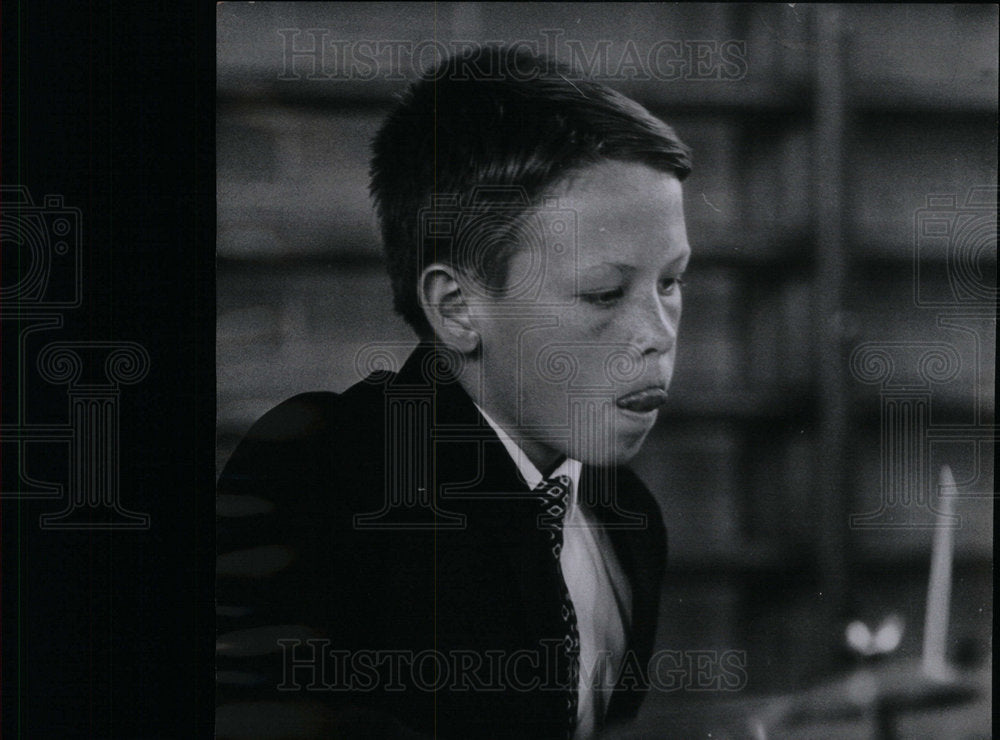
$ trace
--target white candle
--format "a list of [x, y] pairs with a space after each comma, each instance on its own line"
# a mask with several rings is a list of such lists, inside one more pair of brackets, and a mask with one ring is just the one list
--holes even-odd
[[946, 643], [950, 605], [955, 526], [952, 522], [956, 489], [955, 481], [949, 466], [943, 465], [940, 477], [940, 507], [935, 524], [925, 619], [923, 650], [923, 671], [929, 676], [944, 677], [949, 673], [946, 658]]

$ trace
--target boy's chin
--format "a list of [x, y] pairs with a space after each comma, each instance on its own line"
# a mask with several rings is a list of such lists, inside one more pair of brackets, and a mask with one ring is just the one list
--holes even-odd
[[615, 439], [606, 441], [605, 444], [593, 444], [571, 445], [567, 453], [569, 457], [578, 460], [583, 464], [598, 467], [611, 467], [627, 464], [638, 454], [648, 434], [647, 430], [640, 433], [626, 434], [619, 433]]

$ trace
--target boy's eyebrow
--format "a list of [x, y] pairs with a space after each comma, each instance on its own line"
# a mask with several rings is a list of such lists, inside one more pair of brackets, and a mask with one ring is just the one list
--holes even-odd
[[[604, 261], [594, 264], [581, 267], [581, 271], [587, 271], [602, 267], [611, 267], [616, 269], [623, 273], [626, 277], [630, 276], [639, 270], [636, 266], [626, 263], [610, 261]], [[666, 266], [670, 267], [685, 262], [690, 256], [690, 252], [686, 250], [668, 262]]]
[[636, 272], [637, 268], [635, 266], [625, 263], [605, 261], [582, 267], [582, 271], [592, 270], [603, 267], [611, 267], [616, 269], [628, 276]]

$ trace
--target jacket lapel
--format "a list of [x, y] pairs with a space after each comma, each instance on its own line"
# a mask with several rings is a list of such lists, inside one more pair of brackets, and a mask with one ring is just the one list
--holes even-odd
[[[660, 576], [664, 564], [657, 562], [658, 554], [651, 537], [653, 523], [649, 521], [648, 507], [641, 505], [639, 497], [646, 492], [634, 475], [622, 468], [597, 471], [585, 467], [581, 480], [589, 488], [580, 492], [590, 504], [591, 510], [605, 528], [615, 554], [631, 586], [631, 621], [626, 627], [626, 656], [631, 656], [645, 676], [646, 666], [652, 651], [659, 608]], [[635, 678], [635, 666], [623, 665], [605, 719], [609, 723], [632, 714], [641, 702], [642, 694], [628, 688]], [[594, 486], [608, 486], [606, 491], [594, 491]]]

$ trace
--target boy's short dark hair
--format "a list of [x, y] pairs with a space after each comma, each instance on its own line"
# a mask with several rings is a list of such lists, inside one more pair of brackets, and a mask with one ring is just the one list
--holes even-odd
[[[413, 84], [374, 138], [370, 188], [377, 209], [394, 297], [394, 307], [423, 339], [433, 335], [417, 297], [417, 281], [423, 267], [435, 261], [457, 262], [485, 285], [500, 288], [506, 279], [506, 264], [516, 240], [506, 237], [519, 209], [526, 212], [547, 189], [572, 171], [603, 160], [638, 162], [684, 179], [691, 170], [689, 150], [669, 127], [636, 102], [607, 87], [587, 79], [563, 63], [513, 47], [484, 46], [450, 57]], [[507, 221], [493, 219], [497, 232], [449, 242], [447, 249], [425, 228], [420, 215], [440, 193], [457, 197], [456, 207], [486, 210], [501, 203]]]

